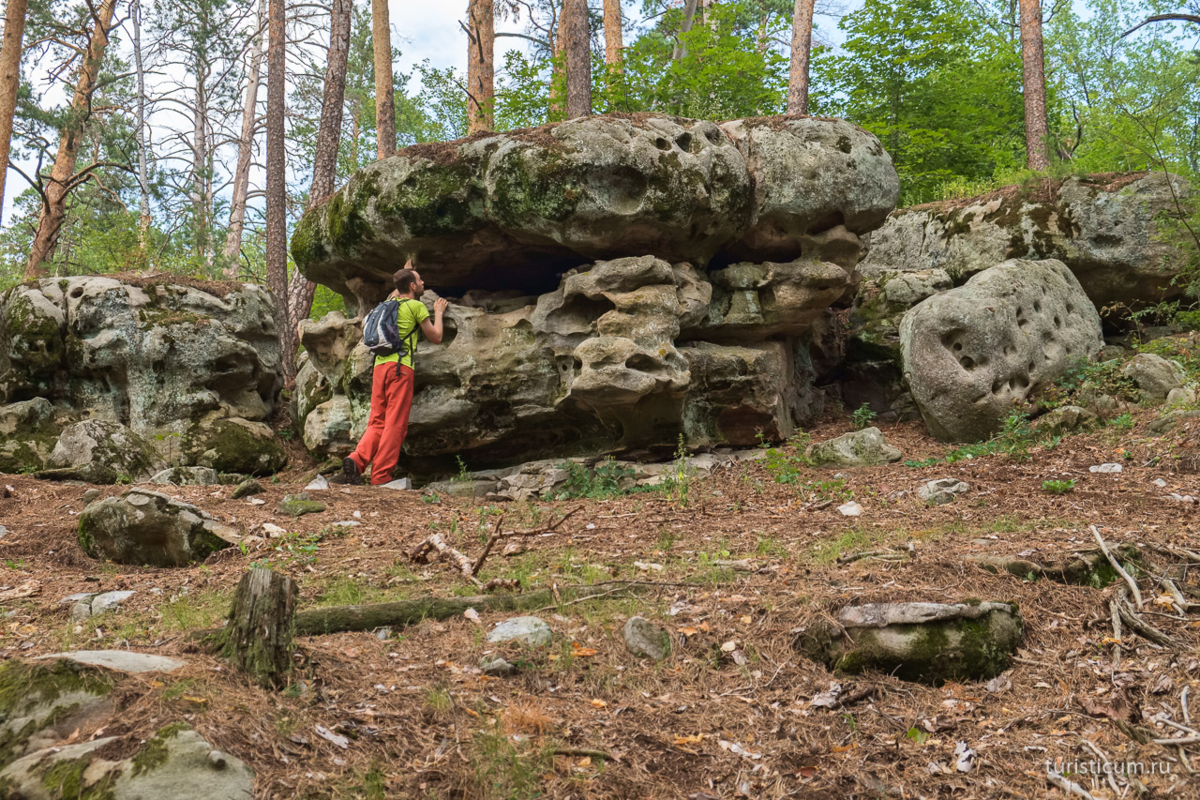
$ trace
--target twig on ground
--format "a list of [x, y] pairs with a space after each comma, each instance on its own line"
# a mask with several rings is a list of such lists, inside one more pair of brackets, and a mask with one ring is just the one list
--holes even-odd
[[552, 532], [559, 528], [568, 519], [581, 510], [582, 507], [578, 507], [568, 512], [558, 520], [549, 526], [525, 531], [513, 531], [506, 533], [501, 532], [502, 515], [496, 525], [494, 532], [485, 545], [483, 550], [471, 568], [471, 575], [477, 575], [483, 565], [486, 558], [490, 553], [496, 543], [502, 539], [538, 535]]
[[1150, 641], [1163, 646], [1178, 647], [1179, 643], [1173, 638], [1145, 622], [1128, 601], [1126, 588], [1122, 587], [1114, 596], [1113, 600], [1117, 607], [1118, 612], [1123, 622], [1135, 632]]
[[1188, 695], [1190, 690], [1190, 686], [1185, 686], [1182, 690], [1180, 697], [1180, 701], [1184, 723], [1189, 725], [1191, 724], [1189, 708], [1188, 707]]
[[1116, 558], [1112, 555], [1107, 546], [1099, 531], [1095, 525], [1091, 525], [1090, 529], [1102, 552], [1116, 571], [1121, 575], [1130, 588], [1136, 601], [1138, 609], [1143, 608], [1143, 600], [1139, 589], [1136, 582], [1120, 564]]
[[475, 577], [471, 560], [463, 553], [447, 544], [437, 533], [430, 535], [417, 546], [409, 555], [410, 560], [417, 563], [423, 563], [428, 561], [428, 555], [431, 550], [435, 550], [443, 557], [456, 566], [461, 573], [477, 587], [482, 588], [483, 584]]
[[1118, 605], [1114, 596], [1109, 602], [1111, 622], [1113, 631], [1113, 636], [1116, 641], [1114, 645], [1113, 658], [1113, 670], [1114, 674], [1119, 668], [1121, 659], [1122, 647], [1121, 639], [1122, 637], [1122, 624]]
[[552, 755], [597, 758], [605, 760], [617, 760], [615, 756], [606, 751], [586, 748], [557, 747], [550, 751]]
[[1120, 792], [1111, 769], [1107, 767], [1110, 762], [1107, 757], [1097, 746], [1087, 739], [1081, 737], [1081, 743], [1097, 756], [1106, 767], [1104, 771], [1108, 782], [1115, 795], [1119, 796]]
[[1086, 800], [1096, 800], [1096, 798], [1081, 786], [1068, 780], [1052, 770], [1046, 771], [1046, 779], [1049, 783], [1070, 795], [1077, 796]]

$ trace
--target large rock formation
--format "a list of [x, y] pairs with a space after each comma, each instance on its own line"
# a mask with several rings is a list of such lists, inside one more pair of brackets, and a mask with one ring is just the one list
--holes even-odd
[[[815, 325], [829, 307], [852, 291], [864, 234], [881, 224], [898, 197], [898, 180], [889, 158], [873, 135], [842, 121], [792, 117], [741, 120], [721, 125], [646, 114], [591, 117], [550, 126], [411, 148], [358, 172], [338, 194], [303, 218], [291, 245], [294, 258], [309, 277], [342, 293], [352, 314], [385, 295], [392, 272], [411, 256], [428, 285], [453, 296], [442, 345], [421, 344], [406, 460], [415, 470], [458, 455], [474, 467], [597, 452], [670, 453], [682, 434], [691, 445], [755, 444], [758, 434], [781, 439], [821, 407], [808, 345]], [[359, 320], [336, 314], [305, 324], [294, 411], [310, 451], [343, 456], [363, 432], [369, 403], [372, 359], [362, 346]]]
[[1058, 186], [1048, 182], [1031, 191], [1014, 185], [977, 198], [912, 207], [895, 212], [871, 238], [871, 251], [858, 268], [867, 279], [890, 273], [942, 269], [958, 282], [1008, 259], [1059, 259], [1073, 272], [1097, 310], [1116, 302], [1134, 306], [1182, 296], [1184, 287], [1170, 284], [1186, 263], [1187, 256], [1162, 233], [1163, 218], [1178, 216], [1174, 197], [1186, 198], [1191, 192], [1185, 179], [1160, 173], [1069, 177]]
[[302, 219], [292, 240], [293, 258], [308, 277], [343, 294], [354, 312], [386, 295], [388, 277], [411, 256], [429, 285], [445, 291], [523, 288], [538, 293], [553, 289], [560, 273], [595, 260], [649, 254], [671, 262], [707, 263], [811, 257], [852, 269], [861, 254], [859, 236], [877, 227], [896, 204], [899, 183], [890, 158], [871, 134], [839, 120], [776, 117], [717, 124], [651, 114], [593, 116], [533, 129], [477, 136], [454, 142], [415, 146], [357, 172], [344, 188]]
[[[9, 404], [0, 408], [0, 469], [38, 469], [50, 462], [61, 468], [77, 466], [78, 438], [56, 442], [59, 433], [79, 419], [121, 426], [157, 449], [156, 458], [171, 464], [200, 464], [228, 471], [257, 472], [278, 468], [284, 457], [265, 422], [275, 405], [281, 383], [275, 300], [264, 288], [244, 284], [219, 284], [179, 279], [83, 277], [44, 280], [12, 288], [0, 298], [0, 401]], [[106, 480], [103, 468], [90, 480]], [[213, 450], [225, 455], [214, 460]]]
[[1071, 272], [1060, 262], [1011, 260], [981, 272], [960, 287], [926, 299], [905, 314], [900, 326], [901, 351], [907, 384], [932, 435], [944, 441], [976, 441], [989, 437], [1014, 408], [1023, 410], [1031, 395], [1053, 383], [1073, 361], [1093, 359], [1103, 346], [1099, 315]]

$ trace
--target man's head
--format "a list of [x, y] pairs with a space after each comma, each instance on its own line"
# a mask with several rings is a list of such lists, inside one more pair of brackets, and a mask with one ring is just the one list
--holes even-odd
[[418, 300], [423, 294], [425, 287], [418, 272], [412, 268], [412, 262], [408, 261], [405, 266], [394, 274], [393, 279], [396, 290], [403, 295], [410, 295]]

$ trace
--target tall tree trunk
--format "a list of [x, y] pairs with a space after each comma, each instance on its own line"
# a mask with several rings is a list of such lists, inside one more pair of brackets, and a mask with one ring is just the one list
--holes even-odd
[[469, 16], [468, 37], [468, 117], [469, 133], [492, 130], [494, 126], [493, 117], [494, 89], [494, 0], [470, 0], [468, 12]]
[[139, 212], [138, 236], [140, 260], [144, 269], [149, 269], [148, 242], [148, 234], [151, 221], [147, 147], [145, 134], [146, 122], [146, 97], [144, 59], [141, 43], [142, 0], [134, 0], [132, 16], [134, 56], [137, 85], [136, 121], [136, 137], [138, 156]]
[[1041, 10], [1039, 0], [1020, 0], [1020, 20], [1026, 136], [1027, 164], [1030, 169], [1041, 171], [1050, 167], [1048, 132]]
[[376, 104], [376, 125], [379, 160], [396, 154], [395, 112], [389, 14], [387, 0], [372, 0], [372, 16]]
[[[353, 7], [353, 0], [333, 0], [331, 11], [331, 28], [321, 116], [315, 152], [312, 181], [307, 208], [312, 209], [335, 191], [338, 153], [342, 126]], [[294, 356], [298, 341], [297, 324], [309, 316], [316, 286], [297, 268], [291, 276], [289, 287], [289, 307], [294, 324], [289, 329], [290, 340], [287, 355]]]
[[610, 72], [622, 72], [622, 62], [623, 38], [621, 4], [620, 0], [603, 0], [603, 22], [605, 38], [605, 63], [610, 68]]
[[791, 49], [787, 110], [789, 114], [808, 114], [808, 101], [813, 19], [815, 0], [795, 0]]
[[92, 95], [97, 87], [97, 79], [101, 63], [108, 44], [115, 4], [115, 0], [104, 0], [96, 15], [78, 77], [69, 113], [61, 133], [60, 143], [54, 164], [44, 190], [43, 202], [25, 271], [25, 280], [32, 280], [49, 274], [44, 263], [53, 255], [65, 217], [65, 209], [67, 194], [80, 182], [75, 170], [85, 124], [90, 119]]
[[269, 0], [268, 71], [267, 87], [266, 142], [266, 264], [268, 285], [278, 302], [278, 335], [281, 351], [281, 363], [286, 387], [293, 385], [295, 374], [294, 353], [288, 352], [287, 347], [292, 340], [288, 290], [286, 243], [285, 118], [285, 0]]
[[567, 87], [566, 110], [568, 119], [592, 115], [590, 25], [586, 0], [565, 0], [563, 13], [566, 26], [566, 55]]
[[229, 225], [223, 252], [225, 264], [224, 274], [225, 280], [236, 280], [238, 275], [238, 257], [240, 253], [249, 186], [249, 176], [257, 118], [257, 101], [264, 41], [266, 33], [266, 0], [260, 0], [257, 18], [258, 28], [250, 56], [240, 138], [238, 148], [238, 159], [233, 182]]
[[552, 117], [561, 115], [565, 113], [564, 87], [565, 53], [567, 38], [567, 29], [566, 16], [567, 4], [572, 0], [564, 0], [559, 10], [558, 16], [553, 25], [551, 33], [552, 69], [548, 101], [549, 107], [549, 112]]
[[684, 9], [684, 17], [672, 56], [672, 60], [679, 60], [685, 57], [687, 53], [686, 47], [683, 40], [683, 34], [689, 33], [692, 29], [694, 24], [694, 19], [697, 6], [697, 0], [685, 0]]
[[205, 177], [208, 171], [207, 132], [207, 120], [208, 114], [205, 75], [206, 69], [197, 63], [195, 71], [196, 77], [193, 135], [193, 176], [192, 193], [194, 240], [197, 254], [206, 264], [210, 263], [210, 249], [208, 245], [208, 218], [206, 205], [207, 189]]
[[0, 219], [2, 219], [2, 206], [8, 166], [16, 101], [18, 92], [20, 64], [28, 0], [8, 0], [6, 8], [3, 42], [0, 46]]

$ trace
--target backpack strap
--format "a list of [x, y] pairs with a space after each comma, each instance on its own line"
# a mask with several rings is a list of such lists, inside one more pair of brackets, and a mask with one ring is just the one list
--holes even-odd
[[[407, 353], [411, 358], [415, 373], [415, 360], [416, 350], [415, 341], [417, 328], [418, 324], [414, 315], [413, 319], [414, 323], [413, 327], [403, 341], [405, 342]], [[409, 301], [416, 302], [420, 302], [412, 298], [402, 298], [398, 307], [398, 314], [400, 308], [404, 308]], [[396, 376], [400, 377], [403, 359], [403, 355], [397, 358]]]

